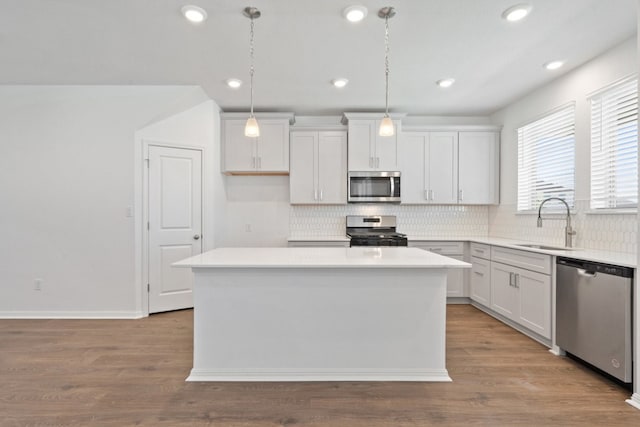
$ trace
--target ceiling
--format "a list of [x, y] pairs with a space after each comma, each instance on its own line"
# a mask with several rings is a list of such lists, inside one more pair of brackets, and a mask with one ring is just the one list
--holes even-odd
[[[340, 114], [345, 111], [384, 111], [384, 21], [376, 15], [382, 6], [394, 6], [398, 14], [390, 20], [390, 111], [419, 115], [487, 115], [636, 34], [636, 0], [359, 0], [182, 0], [4, 0], [0, 21], [0, 84], [143, 85], [198, 85], [226, 111], [247, 111], [249, 106], [249, 20], [241, 14], [245, 6], [256, 6], [263, 14], [255, 23], [255, 68], [254, 99], [256, 111], [290, 111], [306, 115]], [[506, 8], [526, 1], [533, 6], [532, 13], [520, 23], [509, 23], [500, 18]], [[208, 20], [196, 26], [186, 21], [179, 11], [184, 4], [195, 4], [208, 11]], [[370, 11], [364, 21], [353, 25], [342, 17], [342, 9], [353, 4], [364, 4]], [[567, 62], [564, 68], [550, 73], [541, 64], [557, 58]], [[445, 90], [435, 85], [436, 79], [455, 77], [455, 85]], [[233, 76], [246, 82], [240, 89], [229, 89], [224, 81]], [[337, 90], [329, 82], [338, 76], [350, 79], [347, 87]]]

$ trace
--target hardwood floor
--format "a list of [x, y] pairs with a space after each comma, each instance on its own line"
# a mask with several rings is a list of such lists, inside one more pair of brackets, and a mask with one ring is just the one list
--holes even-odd
[[571, 360], [554, 356], [544, 347], [470, 306], [450, 304], [447, 311], [447, 365], [453, 383], [329, 382], [307, 383], [188, 383], [184, 381], [192, 364], [192, 310], [154, 315], [141, 320], [0, 320], [0, 426], [305, 426], [415, 426], [438, 425], [499, 426], [639, 426], [640, 412], [623, 402], [632, 393], [584, 368]]

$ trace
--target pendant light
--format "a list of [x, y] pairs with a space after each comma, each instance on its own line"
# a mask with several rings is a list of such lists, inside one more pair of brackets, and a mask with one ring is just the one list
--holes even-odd
[[254, 20], [260, 17], [261, 15], [260, 11], [254, 7], [246, 7], [243, 12], [244, 16], [248, 17], [251, 21], [250, 28], [250, 51], [249, 49], [250, 57], [250, 102], [251, 104], [250, 115], [246, 123], [245, 130], [245, 136], [255, 138], [260, 136], [260, 132], [258, 123], [253, 113], [253, 88], [254, 66]]
[[385, 84], [386, 88], [385, 105], [385, 114], [380, 124], [379, 132], [380, 136], [393, 136], [395, 132], [393, 123], [388, 113], [389, 97], [389, 27], [388, 20], [397, 14], [393, 7], [384, 7], [379, 10], [378, 15], [381, 18], [385, 20]]

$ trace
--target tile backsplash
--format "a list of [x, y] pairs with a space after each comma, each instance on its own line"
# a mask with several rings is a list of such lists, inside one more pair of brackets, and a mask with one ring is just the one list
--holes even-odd
[[[398, 224], [398, 231], [406, 234], [414, 239], [422, 237], [433, 240], [444, 238], [497, 237], [564, 246], [565, 215], [543, 212], [543, 228], [537, 228], [537, 214], [516, 214], [516, 205], [504, 204], [497, 206], [420, 205], [346, 204], [348, 205], [291, 206], [289, 220], [289, 237], [294, 239], [344, 237], [346, 215], [396, 215]], [[635, 213], [625, 214], [590, 214], [588, 201], [576, 201], [576, 208], [572, 216], [572, 225], [578, 234], [574, 238], [574, 247], [628, 253], [637, 253], [637, 217]]]
[[488, 206], [439, 206], [376, 204], [349, 204], [345, 205], [299, 206], [291, 206], [290, 215], [290, 238], [316, 238], [345, 236], [345, 227], [346, 215], [395, 215], [397, 219], [397, 230], [408, 235], [412, 238], [424, 237], [431, 239], [450, 237], [488, 236]]
[[[576, 201], [576, 207], [571, 215], [572, 227], [578, 233], [573, 237], [574, 247], [628, 253], [637, 253], [637, 217], [636, 213], [622, 214], [597, 214], [587, 213], [589, 209], [589, 201]], [[543, 211], [543, 228], [537, 228], [537, 214], [516, 214], [516, 204], [500, 204], [502, 205], [489, 207], [489, 236], [494, 237], [517, 239], [543, 243], [547, 244], [564, 246], [564, 230], [566, 223], [566, 215], [549, 213], [545, 207]]]

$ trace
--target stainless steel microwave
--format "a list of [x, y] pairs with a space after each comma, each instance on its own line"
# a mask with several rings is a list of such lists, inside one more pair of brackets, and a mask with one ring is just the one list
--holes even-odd
[[366, 203], [382, 202], [383, 203], [400, 203], [401, 199], [401, 172], [389, 172], [370, 171], [366, 172], [348, 172], [348, 203], [355, 203], [361, 202]]

